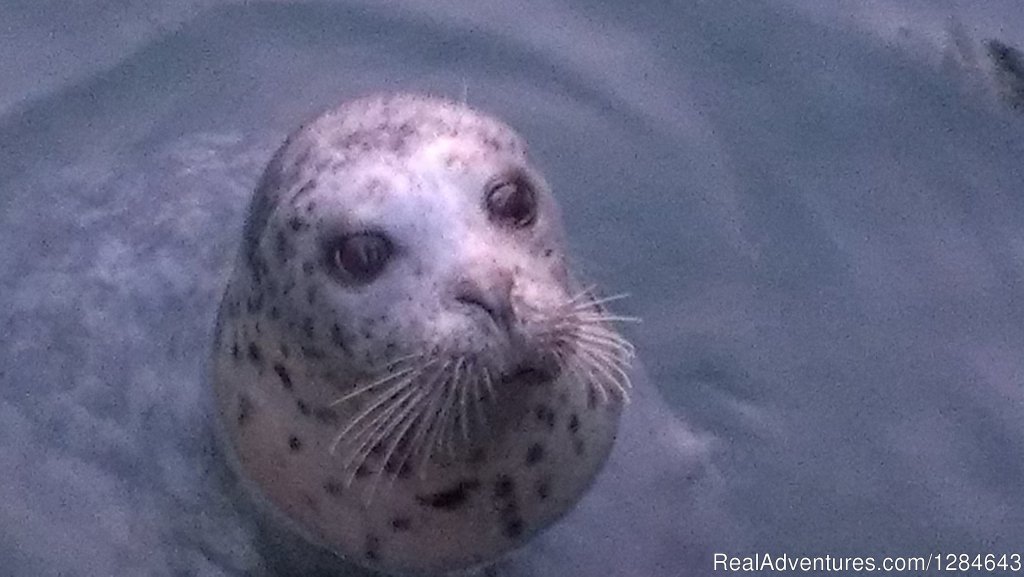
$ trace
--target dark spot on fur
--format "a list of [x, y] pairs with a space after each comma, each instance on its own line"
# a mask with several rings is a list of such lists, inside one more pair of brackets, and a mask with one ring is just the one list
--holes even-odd
[[511, 538], [518, 538], [523, 533], [523, 523], [519, 512], [519, 508], [515, 493], [515, 483], [510, 476], [503, 474], [496, 479], [494, 490], [494, 504], [499, 513], [500, 518], [504, 526], [504, 534]]
[[402, 479], [406, 479], [410, 477], [412, 473], [412, 465], [408, 462], [403, 462], [399, 467], [397, 458], [394, 456], [388, 460], [384, 467], [385, 472], [395, 475], [397, 467], [397, 473], [396, 477]]
[[570, 417], [568, 424], [568, 431], [573, 434], [576, 434], [578, 431], [580, 426], [580, 422], [577, 414], [573, 413]]
[[1002, 97], [1009, 106], [1018, 111], [1024, 112], [1024, 54], [1021, 50], [997, 40], [993, 39], [985, 42], [987, 54], [994, 66]]
[[544, 257], [547, 258], [551, 257], [553, 253], [553, 249], [549, 248], [544, 251]]
[[247, 312], [251, 314], [262, 311], [263, 303], [264, 298], [262, 292], [256, 292], [247, 299]]
[[574, 441], [574, 450], [577, 455], [582, 455], [584, 452], [585, 446], [584, 448], [584, 443], [582, 439], [576, 438]]
[[332, 341], [337, 347], [343, 351], [347, 352], [347, 346], [344, 339], [340, 325], [334, 322], [331, 329], [331, 337]]
[[[291, 171], [297, 173], [301, 173], [303, 165], [307, 163], [312, 153], [312, 147], [308, 145], [305, 145], [297, 157], [294, 161], [290, 168]], [[312, 180], [306, 183], [303, 188], [310, 185]], [[304, 192], [301, 188], [299, 192]]]
[[238, 426], [244, 426], [251, 419], [252, 409], [252, 404], [248, 397], [244, 395], [240, 395], [238, 398], [238, 407], [237, 422]]
[[512, 496], [514, 489], [514, 482], [510, 476], [506, 475], [501, 475], [496, 479], [494, 494], [496, 499], [504, 500]]
[[284, 365], [278, 363], [273, 365], [273, 369], [279, 378], [283, 387], [287, 390], [292, 390], [293, 384], [289, 373]]
[[260, 348], [256, 344], [255, 342], [250, 342], [248, 348], [248, 354], [249, 358], [254, 364], [259, 365], [261, 364], [262, 356]]
[[276, 241], [275, 247], [278, 260], [282, 263], [286, 262], [291, 248], [287, 238], [287, 236], [283, 230], [277, 230]]
[[[314, 178], [305, 182], [298, 190], [292, 198], [292, 203], [296, 202], [315, 188], [317, 184], [317, 180]], [[300, 156], [300, 160], [296, 162], [296, 166], [301, 166], [308, 159], [309, 151], [307, 150]]]
[[268, 277], [265, 280], [265, 287], [264, 287], [266, 298], [269, 300], [277, 299], [279, 290], [278, 284], [274, 277]]
[[266, 264], [258, 254], [255, 248], [249, 250], [248, 258], [253, 282], [256, 286], [261, 286], [264, 278], [268, 272], [268, 268]]
[[553, 410], [549, 407], [543, 404], [537, 406], [535, 410], [535, 415], [538, 421], [542, 422], [548, 429], [554, 429], [556, 416]]
[[270, 317], [272, 320], [276, 320], [280, 319], [280, 311], [278, 307], [276, 306], [272, 306], [269, 313]]
[[315, 265], [313, 261], [305, 261], [302, 265], [302, 270], [305, 275], [311, 276], [315, 270]]
[[344, 485], [339, 481], [335, 479], [329, 478], [324, 482], [323, 487], [324, 491], [329, 495], [333, 497], [341, 496], [344, 490]]
[[588, 389], [587, 397], [587, 401], [588, 409], [592, 410], [596, 408], [598, 404], [598, 400], [596, 391], [592, 387]]
[[297, 452], [301, 450], [302, 446], [302, 442], [298, 437], [294, 436], [290, 436], [288, 442], [289, 447], [292, 452]]
[[376, 536], [370, 534], [367, 538], [365, 548], [365, 558], [371, 561], [378, 561], [380, 558], [380, 539]]
[[307, 417], [311, 415], [311, 411], [308, 405], [302, 399], [297, 399], [296, 404], [297, 408], [302, 415]]
[[296, 216], [292, 216], [288, 221], [289, 227], [294, 231], [298, 231], [305, 227], [305, 222], [300, 218]]
[[309, 494], [304, 492], [302, 495], [303, 496], [303, 500], [306, 506], [315, 513], [319, 513], [319, 505], [317, 501]]
[[550, 484], [546, 481], [539, 481], [535, 487], [538, 498], [542, 501], [546, 500], [550, 495]]
[[391, 520], [391, 526], [395, 532], [399, 532], [408, 531], [411, 527], [411, 520], [406, 517], [397, 517]]
[[505, 521], [504, 529], [504, 533], [508, 538], [516, 539], [522, 535], [524, 528], [523, 520], [517, 516], [513, 516]]
[[417, 496], [417, 501], [422, 505], [444, 510], [453, 510], [458, 508], [466, 502], [472, 492], [476, 490], [480, 484], [478, 480], [474, 479], [464, 479], [447, 489], [428, 495], [421, 495]]
[[302, 346], [301, 351], [304, 357], [315, 360], [319, 360], [324, 358], [325, 354], [323, 350], [316, 347], [310, 346]]
[[232, 345], [231, 350], [231, 354], [233, 358], [237, 360], [240, 356], [240, 352], [239, 347], [237, 342], [233, 342]]
[[486, 457], [486, 451], [482, 448], [475, 448], [471, 453], [469, 457], [469, 464], [479, 464], [483, 463]]
[[318, 421], [325, 424], [333, 424], [337, 422], [339, 417], [336, 411], [328, 407], [319, 407], [313, 410], [313, 416]]
[[544, 447], [539, 443], [534, 443], [527, 451], [525, 462], [529, 467], [536, 464], [543, 460], [544, 454]]
[[355, 474], [355, 478], [364, 478], [368, 476], [372, 473], [371, 469], [364, 464], [362, 464], [356, 469]]

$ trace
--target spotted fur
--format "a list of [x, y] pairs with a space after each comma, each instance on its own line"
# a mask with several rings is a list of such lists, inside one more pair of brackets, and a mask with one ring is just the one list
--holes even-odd
[[[546, 183], [528, 163], [524, 141], [503, 123], [456, 103], [424, 96], [370, 96], [325, 113], [290, 136], [269, 162], [250, 205], [235, 269], [224, 296], [216, 330], [213, 380], [230, 455], [260, 503], [291, 519], [298, 532], [357, 563], [386, 571], [441, 572], [483, 565], [519, 546], [567, 512], [587, 489], [609, 452], [629, 385], [628, 364], [634, 350], [610, 325], [625, 318], [606, 312], [605, 302], [569, 273], [558, 209]], [[394, 249], [380, 275], [362, 285], [340, 274], [331, 247], [366, 231], [386, 236]], [[536, 216], [525, 229], [496, 224], [486, 199], [491, 186], [512, 174], [531, 191]]]

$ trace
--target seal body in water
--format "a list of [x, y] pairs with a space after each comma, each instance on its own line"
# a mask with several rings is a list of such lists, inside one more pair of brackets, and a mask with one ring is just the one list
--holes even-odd
[[256, 498], [302, 536], [358, 564], [397, 573], [430, 573], [460, 570], [492, 562], [565, 514], [585, 492], [610, 452], [629, 381], [626, 371], [633, 348], [608, 325], [616, 320], [569, 269], [558, 208], [544, 180], [528, 163], [524, 142], [506, 125], [457, 103], [419, 96], [401, 95], [359, 99], [326, 113], [291, 135], [269, 163], [251, 203], [237, 262], [220, 306], [213, 355], [213, 377], [219, 423], [231, 462]]

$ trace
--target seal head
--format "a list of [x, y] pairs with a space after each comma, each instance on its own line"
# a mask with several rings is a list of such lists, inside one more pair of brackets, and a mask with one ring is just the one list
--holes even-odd
[[528, 163], [524, 141], [503, 123], [454, 102], [400, 94], [359, 99], [325, 114], [291, 135], [268, 165], [252, 202], [237, 263], [221, 304], [214, 349], [214, 386], [225, 440], [236, 468], [258, 499], [302, 535], [358, 563], [387, 571], [428, 572], [458, 570], [493, 561], [566, 513], [588, 487], [610, 450], [629, 380], [626, 370], [633, 348], [607, 324], [617, 319], [569, 271], [559, 210], [546, 182]]

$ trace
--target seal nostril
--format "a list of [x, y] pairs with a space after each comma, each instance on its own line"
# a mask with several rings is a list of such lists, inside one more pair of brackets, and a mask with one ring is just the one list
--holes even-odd
[[507, 330], [511, 325], [513, 315], [508, 291], [494, 290], [488, 291], [474, 282], [460, 282], [456, 289], [455, 300], [462, 304], [483, 309], [497, 326]]
[[488, 314], [489, 316], [494, 317], [496, 313], [483, 300], [473, 295], [466, 293], [456, 295], [456, 301], [469, 306], [477, 306], [484, 309]]
[[484, 299], [479, 296], [468, 293], [462, 293], [456, 296], [456, 301], [466, 305], [478, 307], [484, 310], [497, 325], [504, 326], [504, 321], [503, 316], [499, 309], [489, 303]]

